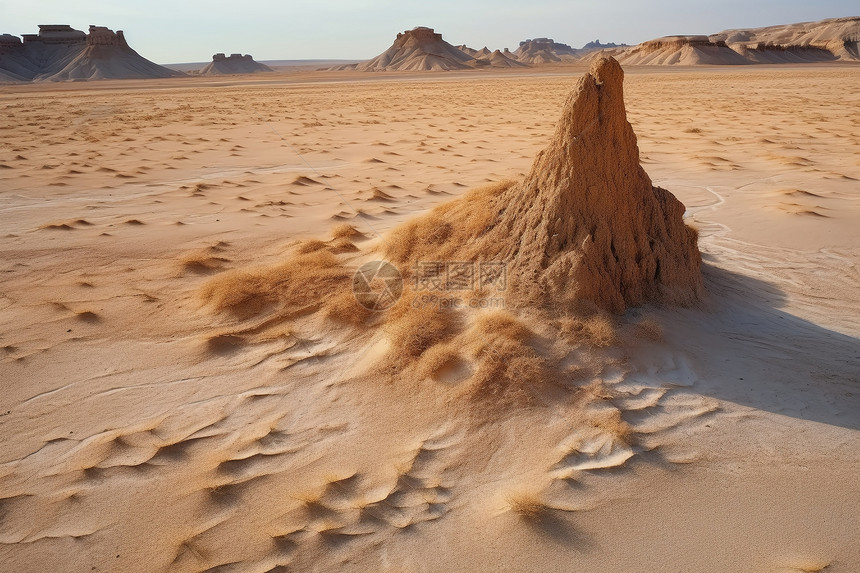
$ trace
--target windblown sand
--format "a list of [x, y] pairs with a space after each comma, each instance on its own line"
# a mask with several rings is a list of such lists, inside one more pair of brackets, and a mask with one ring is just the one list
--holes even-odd
[[[860, 307], [860, 79], [854, 66], [627, 70], [625, 100], [647, 173], [687, 205], [686, 222], [699, 230], [707, 296], [694, 308], [646, 306], [615, 316], [596, 314], [551, 325], [515, 308], [486, 310], [450, 338], [445, 313], [437, 307], [396, 308], [393, 320], [369, 329], [377, 314], [350, 313], [352, 301], [325, 297], [346, 279], [331, 260], [349, 255], [354, 266], [385, 251], [386, 232], [475, 187], [523, 177], [551, 136], [565, 98], [581, 73], [401, 75], [292, 74], [250, 78], [5, 87], [0, 92], [0, 286], [0, 569], [12, 571], [235, 572], [298, 571], [648, 571], [851, 572], [860, 569]], [[524, 393], [510, 397], [463, 386], [478, 374], [521, 379]], [[532, 359], [559, 346], [547, 333], [560, 333], [570, 349], [549, 372]], [[287, 289], [291, 303], [270, 311]]]

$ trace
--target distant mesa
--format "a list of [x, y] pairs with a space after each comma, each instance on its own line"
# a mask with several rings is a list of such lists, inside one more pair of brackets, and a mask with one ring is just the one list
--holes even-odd
[[549, 38], [534, 38], [520, 42], [519, 46], [515, 52], [513, 52], [513, 56], [517, 61], [530, 64], [540, 64], [561, 62], [565, 61], [572, 62], [577, 60], [579, 56], [579, 51], [566, 44], [558, 43]]
[[584, 45], [579, 51], [581, 53], [586, 52], [590, 52], [598, 50], [611, 49], [629, 47], [626, 43], [618, 44], [611, 42], [606, 44], [602, 44], [599, 39], [597, 39]]
[[265, 65], [254, 60], [251, 55], [236, 53], [227, 56], [223, 53], [218, 53], [213, 55], [213, 61], [197, 73], [201, 75], [218, 75], [245, 74], [261, 72], [273, 72], [272, 68]]
[[398, 34], [392, 46], [377, 57], [365, 62], [332, 68], [333, 70], [382, 71], [445, 71], [495, 67], [516, 67], [522, 65], [500, 51], [492, 52], [486, 47], [481, 50], [474, 50], [464, 45], [457, 47], [443, 40], [442, 35], [427, 27], [418, 27]]
[[462, 51], [442, 39], [442, 35], [435, 32], [432, 28], [422, 27], [415, 28], [398, 34], [392, 46], [384, 52], [371, 60], [357, 64], [337, 67], [333, 69], [354, 69], [360, 71], [432, 71], [463, 70], [472, 68], [466, 63], [474, 57]]
[[10, 82], [75, 81], [104, 79], [165, 78], [182, 74], [158, 65], [142, 57], [128, 45], [122, 31], [115, 32], [105, 27], [91, 25], [87, 34], [68, 25], [39, 25], [39, 34], [24, 34], [21, 38], [8, 34], [0, 35], [0, 81]]

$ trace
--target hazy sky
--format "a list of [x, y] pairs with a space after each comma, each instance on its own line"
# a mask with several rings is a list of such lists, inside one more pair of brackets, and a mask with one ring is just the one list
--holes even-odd
[[131, 2], [91, 0], [0, 0], [0, 33], [36, 33], [38, 24], [63, 23], [85, 31], [90, 23], [124, 30], [131, 46], [148, 59], [161, 63], [208, 61], [214, 52], [250, 52], [256, 59], [302, 59], [317, 58], [368, 59], [388, 48], [397, 32], [419, 26], [434, 27], [450, 43], [479, 47], [515, 49], [521, 39], [546, 36], [578, 48], [590, 40], [633, 44], [660, 36], [672, 34], [714, 33], [728, 28], [751, 27], [860, 15], [856, 0], [721, 0], [698, 2], [687, 0], [564, 0], [434, 0], [427, 2], [376, 0], [205, 0], [154, 0]]

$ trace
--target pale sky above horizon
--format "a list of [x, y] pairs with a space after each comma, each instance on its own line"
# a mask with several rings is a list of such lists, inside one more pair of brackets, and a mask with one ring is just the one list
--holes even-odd
[[513, 50], [526, 38], [549, 37], [577, 48], [592, 40], [633, 44], [670, 34], [709, 34], [732, 28], [746, 28], [860, 15], [856, 0], [823, 0], [814, 3], [807, 0], [726, 0], [703, 2], [660, 0], [645, 3], [640, 0], [529, 0], [492, 0], [413, 2], [385, 0], [317, 0], [313, 1], [267, 0], [151, 0], [134, 4], [99, 0], [40, 0], [36, 2], [0, 0], [0, 33], [21, 34], [38, 32], [37, 24], [67, 24], [84, 31], [92, 24], [124, 30], [130, 45], [143, 56], [158, 63], [208, 62], [214, 52], [247, 52], [259, 60], [292, 59], [369, 59], [389, 48], [397, 32], [420, 26], [433, 27], [450, 43]]

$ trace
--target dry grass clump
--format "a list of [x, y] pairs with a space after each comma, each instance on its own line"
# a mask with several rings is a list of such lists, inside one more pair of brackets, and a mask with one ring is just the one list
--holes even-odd
[[491, 334], [494, 336], [516, 341], [524, 341], [534, 336], [534, 332], [525, 324], [506, 311], [500, 310], [495, 310], [481, 314], [476, 318], [475, 327], [480, 330]]
[[615, 321], [609, 314], [602, 312], [596, 312], [589, 314], [568, 316], [561, 319], [560, 324], [560, 332], [563, 337], [574, 344], [584, 343], [594, 347], [603, 348], [614, 344], [617, 339], [617, 331]]
[[396, 370], [411, 364], [417, 364], [416, 374], [421, 378], [431, 378], [437, 381], [452, 383], [468, 380], [463, 390], [469, 398], [478, 399], [490, 398], [504, 402], [532, 402], [533, 388], [545, 385], [550, 379], [551, 370], [547, 362], [531, 344], [535, 336], [531, 329], [507, 311], [491, 311], [478, 315], [469, 329], [462, 331], [457, 312], [430, 305], [414, 309], [406, 296], [390, 313], [389, 322], [384, 326], [392, 342], [391, 361]]
[[453, 312], [430, 305], [415, 307], [411, 304], [412, 296], [403, 296], [399, 302], [389, 312], [389, 316], [384, 328], [392, 343], [390, 354], [394, 364], [401, 367], [413, 362], [433, 346], [448, 339], [458, 331], [458, 322]]
[[541, 356], [531, 344], [534, 334], [527, 326], [506, 311], [495, 311], [478, 317], [473, 327], [464, 336], [469, 337], [462, 342], [478, 365], [469, 385], [469, 393], [474, 398], [488, 398], [499, 399], [503, 397], [517, 401], [531, 402], [534, 388], [543, 386], [551, 381], [550, 376], [551, 369], [545, 358]]
[[356, 252], [358, 249], [349, 238], [343, 237], [335, 238], [329, 241], [324, 241], [315, 239], [301, 242], [296, 247], [297, 252], [304, 254], [325, 250], [336, 254], [348, 252]]
[[604, 431], [611, 435], [618, 440], [629, 446], [634, 445], [635, 439], [635, 432], [627, 422], [622, 419], [622, 414], [620, 410], [616, 408], [611, 408], [603, 411], [601, 415], [591, 421], [591, 425]]
[[312, 240], [304, 241], [298, 244], [296, 248], [300, 254], [305, 254], [327, 249], [329, 244], [325, 241], [314, 239]]
[[349, 223], [343, 223], [336, 226], [332, 229], [330, 234], [333, 239], [355, 239], [364, 238], [367, 236]]
[[523, 518], [527, 520], [537, 520], [550, 508], [541, 500], [540, 496], [534, 493], [522, 492], [516, 492], [508, 495], [505, 500], [509, 508]]
[[493, 258], [491, 253], [469, 252], [475, 241], [490, 230], [497, 215], [495, 204], [502, 193], [514, 184], [513, 180], [475, 188], [462, 197], [439, 206], [423, 216], [398, 227], [387, 237], [385, 245], [385, 255], [388, 259], [409, 268], [408, 263], [418, 261], [475, 260]]
[[492, 343], [484, 345], [478, 355], [479, 365], [470, 385], [472, 397], [500, 399], [504, 396], [530, 403], [533, 397], [532, 387], [542, 386], [549, 381], [546, 361], [531, 347], [521, 342], [504, 339], [499, 339]]
[[229, 262], [228, 258], [213, 256], [207, 251], [199, 251], [186, 254], [179, 259], [179, 265], [183, 273], [189, 272], [195, 274], [211, 274], [223, 268], [224, 264]]
[[639, 338], [658, 342], [664, 340], [664, 334], [662, 325], [652, 316], [645, 316], [635, 324], [634, 330], [634, 334]]
[[325, 249], [294, 256], [285, 262], [270, 266], [228, 271], [212, 278], [200, 289], [200, 298], [216, 312], [227, 312], [239, 318], [249, 318], [275, 306], [288, 313], [309, 307], [320, 307], [335, 294], [350, 289], [350, 275], [333, 254]]
[[456, 346], [450, 342], [436, 345], [430, 348], [422, 355], [418, 369], [418, 375], [422, 378], [431, 378], [438, 381], [453, 381], [457, 378], [458, 370], [463, 370], [467, 367]]
[[328, 249], [334, 253], [338, 253], [355, 252], [359, 250], [352, 241], [348, 238], [337, 238], [332, 240], [328, 244]]
[[333, 295], [326, 301], [325, 310], [325, 316], [330, 319], [336, 322], [358, 326], [366, 324], [368, 319], [375, 314], [366, 307], [358, 303], [353, 292], [349, 291], [340, 291]]

